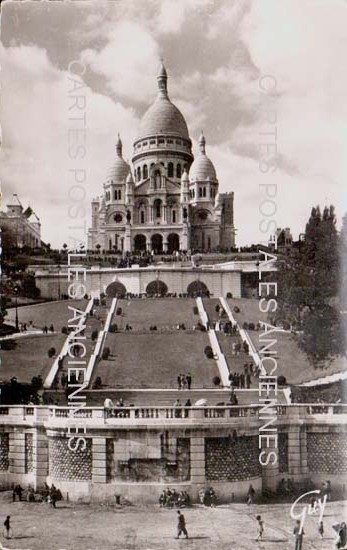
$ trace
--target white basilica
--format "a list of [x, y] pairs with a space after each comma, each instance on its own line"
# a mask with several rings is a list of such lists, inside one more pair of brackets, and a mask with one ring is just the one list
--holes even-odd
[[116, 147], [116, 157], [104, 180], [102, 195], [92, 201], [92, 225], [88, 233], [88, 249], [95, 250], [130, 252], [152, 251], [158, 253], [190, 250], [204, 252], [230, 249], [235, 243], [235, 234], [233, 214], [233, 193], [219, 194], [216, 171], [205, 150], [206, 143], [203, 134], [199, 139], [199, 150], [194, 160], [192, 146], [185, 120], [181, 113], [169, 99], [167, 87], [167, 72], [162, 64], [158, 76], [158, 95], [143, 117], [133, 151], [132, 168], [122, 157], [122, 143], [119, 137]]

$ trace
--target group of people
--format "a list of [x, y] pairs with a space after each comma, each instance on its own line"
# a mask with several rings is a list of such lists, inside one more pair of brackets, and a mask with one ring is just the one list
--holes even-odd
[[181, 403], [179, 399], [176, 400], [174, 404], [175, 412], [175, 418], [181, 418], [182, 414], [186, 419], [189, 415], [188, 410], [188, 408], [192, 406], [191, 400], [188, 398], [184, 404], [184, 405]]
[[228, 379], [229, 379], [230, 385], [232, 388], [245, 389], [245, 388], [250, 389], [250, 388], [252, 381], [252, 371], [250, 367], [249, 368], [247, 364], [245, 364], [244, 368], [244, 372], [238, 373], [240, 372], [230, 372]]
[[186, 389], [190, 390], [191, 388], [192, 380], [192, 376], [190, 372], [189, 372], [186, 374], [180, 373], [177, 377], [177, 385], [179, 390], [183, 390]]
[[34, 488], [30, 485], [26, 490], [22, 488], [20, 484], [16, 484], [13, 489], [12, 494], [12, 499], [14, 503], [17, 499], [21, 502], [24, 500], [28, 502], [47, 502], [54, 508], [56, 508], [56, 502], [63, 499], [62, 492], [53, 485], [52, 483], [51, 487], [45, 482], [43, 489], [35, 492]]
[[207, 488], [201, 488], [199, 491], [199, 497], [200, 503], [206, 506], [211, 507], [215, 507], [217, 502], [217, 498], [216, 493], [212, 486]]
[[175, 507], [180, 508], [190, 506], [191, 503], [189, 494], [185, 491], [178, 492], [174, 488], [172, 489], [166, 488], [161, 494], [159, 498], [159, 503], [160, 507], [164, 507], [171, 508]]

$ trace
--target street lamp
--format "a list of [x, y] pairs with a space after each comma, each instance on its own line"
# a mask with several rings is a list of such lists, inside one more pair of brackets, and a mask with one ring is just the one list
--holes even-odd
[[19, 332], [18, 312], [18, 287], [15, 287], [14, 290], [16, 302], [15, 300], [15, 324], [16, 332]]

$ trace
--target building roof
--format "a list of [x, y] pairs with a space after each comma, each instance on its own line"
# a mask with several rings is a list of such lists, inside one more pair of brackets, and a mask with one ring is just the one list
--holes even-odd
[[123, 159], [122, 154], [122, 144], [119, 134], [116, 146], [116, 157], [115, 159], [106, 173], [106, 181], [110, 180], [116, 183], [123, 182], [127, 176], [130, 171], [130, 167], [128, 163]]
[[169, 100], [167, 89], [167, 75], [165, 67], [162, 63], [157, 77], [158, 83], [158, 94], [154, 102], [145, 113], [141, 121], [139, 131], [139, 137], [138, 139], [153, 135], [169, 134], [189, 140], [189, 134], [186, 122], [182, 114], [176, 106]]
[[204, 181], [208, 179], [215, 180], [217, 179], [216, 172], [213, 164], [211, 160], [207, 156], [205, 150], [205, 146], [206, 142], [205, 138], [203, 134], [201, 134], [199, 139], [199, 143], [200, 153], [195, 159], [190, 168], [189, 174], [190, 180]]

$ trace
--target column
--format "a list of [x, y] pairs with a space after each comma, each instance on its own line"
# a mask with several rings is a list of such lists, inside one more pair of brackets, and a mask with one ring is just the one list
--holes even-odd
[[15, 474], [25, 474], [25, 434], [15, 431], [10, 433], [9, 440], [9, 472]]
[[47, 437], [45, 433], [38, 430], [34, 433], [33, 446], [33, 451], [34, 473], [34, 480], [35, 490], [43, 486], [46, 481], [48, 474], [48, 467], [49, 463], [48, 452], [48, 441]]
[[165, 240], [163, 242], [163, 251], [165, 254], [168, 250], [168, 242], [169, 241]]
[[300, 441], [301, 461], [301, 473], [305, 475], [309, 474], [308, 473], [307, 452], [307, 435], [306, 426], [301, 427], [300, 437]]
[[199, 489], [205, 484], [205, 440], [203, 434], [196, 433], [191, 436], [190, 441], [190, 465], [191, 479], [193, 498], [197, 497]]
[[269, 446], [264, 441], [263, 449], [266, 450], [266, 454], [262, 455], [264, 460], [266, 460], [266, 456], [273, 451], [277, 454], [277, 463], [273, 465], [273, 455], [270, 456], [270, 460], [268, 465], [262, 467], [262, 483], [264, 488], [268, 489], [274, 493], [277, 489], [279, 470], [279, 461], [278, 450], [276, 450], [276, 446], [275, 441], [269, 439]]
[[290, 426], [288, 433], [288, 472], [290, 476], [298, 477], [302, 473], [301, 464], [301, 447], [300, 426]]
[[93, 483], [107, 483], [106, 460], [107, 460], [106, 453], [106, 438], [100, 437], [93, 437], [92, 450], [92, 479]]

